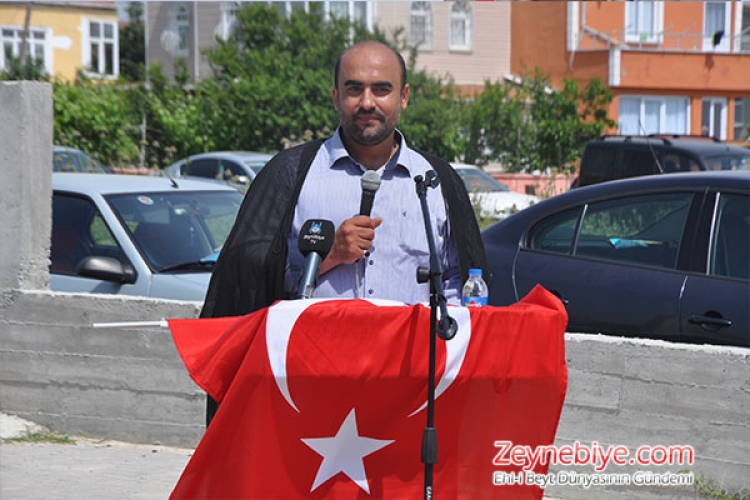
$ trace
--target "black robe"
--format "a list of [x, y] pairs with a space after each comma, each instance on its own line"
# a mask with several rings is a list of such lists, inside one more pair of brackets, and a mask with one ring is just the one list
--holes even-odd
[[[269, 306], [278, 300], [290, 299], [284, 290], [284, 278], [287, 259], [287, 243], [298, 198], [304, 179], [323, 141], [317, 140], [280, 152], [266, 164], [253, 181], [245, 197], [234, 225], [223, 247], [211, 278], [200, 317], [241, 316]], [[463, 182], [450, 164], [433, 155], [417, 151], [428, 160], [438, 175], [443, 196], [447, 203], [451, 234], [458, 252], [461, 282], [465, 282], [470, 268], [480, 268], [488, 277], [485, 252], [476, 218]], [[207, 400], [206, 425], [208, 426], [218, 408], [218, 403], [208, 395]]]
[[[290, 299], [284, 291], [284, 277], [287, 258], [287, 240], [290, 233], [297, 200], [305, 177], [313, 160], [323, 141], [317, 140], [280, 152], [260, 171], [248, 190], [235, 223], [224, 245], [211, 277], [201, 317], [215, 317], [247, 314], [271, 305], [275, 300]], [[458, 252], [461, 282], [465, 282], [470, 268], [481, 268], [488, 277], [485, 252], [477, 222], [463, 182], [450, 164], [433, 155], [417, 151], [428, 160], [438, 175], [443, 196], [447, 203], [451, 234]]]

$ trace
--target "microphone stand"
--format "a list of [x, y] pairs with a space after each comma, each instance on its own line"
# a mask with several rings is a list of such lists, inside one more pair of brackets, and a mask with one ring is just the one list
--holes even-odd
[[[424, 464], [424, 499], [429, 500], [433, 499], [434, 465], [437, 461], [437, 432], [434, 426], [435, 381], [436, 373], [436, 340], [437, 336], [446, 341], [452, 339], [457, 332], [457, 324], [454, 319], [449, 316], [442, 281], [442, 265], [436, 247], [430, 219], [426, 196], [427, 188], [435, 188], [440, 184], [436, 173], [431, 170], [425, 173], [426, 180], [419, 176], [415, 176], [416, 190], [421, 204], [430, 254], [430, 270], [420, 266], [417, 270], [417, 281], [422, 284], [430, 280], [430, 334], [427, 415], [427, 420], [422, 441], [421, 459]], [[441, 314], [438, 322], [437, 316], [438, 308]]]

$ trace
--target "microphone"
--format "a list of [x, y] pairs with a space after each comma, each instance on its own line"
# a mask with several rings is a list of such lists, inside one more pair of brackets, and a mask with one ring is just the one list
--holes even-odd
[[360, 215], [365, 215], [370, 216], [375, 194], [379, 188], [381, 183], [381, 178], [375, 171], [367, 170], [361, 177], [362, 197], [360, 207]]
[[319, 268], [320, 264], [326, 257], [330, 251], [333, 245], [335, 234], [335, 228], [332, 222], [328, 220], [307, 220], [303, 225], [300, 232], [298, 243], [298, 248], [302, 255], [306, 257], [305, 266], [302, 274], [300, 278], [299, 289], [299, 298], [308, 299], [311, 297], [319, 276]]

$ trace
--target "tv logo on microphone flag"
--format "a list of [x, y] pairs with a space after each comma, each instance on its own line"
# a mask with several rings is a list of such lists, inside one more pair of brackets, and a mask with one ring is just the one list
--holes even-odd
[[[171, 498], [418, 498], [422, 493], [421, 437], [425, 424], [429, 335], [429, 307], [362, 300], [310, 300], [282, 302], [244, 317], [169, 321], [176, 345], [192, 379], [222, 404], [174, 490]], [[502, 438], [530, 446], [552, 444], [564, 399], [567, 376], [564, 354], [565, 311], [555, 297], [539, 287], [520, 303], [506, 308], [450, 309], [459, 322], [459, 332], [452, 341], [438, 343], [435, 421], [439, 440], [434, 489], [443, 498], [541, 498], [542, 490], [532, 485], [492, 486], [494, 442]], [[546, 473], [544, 464], [537, 472]]]

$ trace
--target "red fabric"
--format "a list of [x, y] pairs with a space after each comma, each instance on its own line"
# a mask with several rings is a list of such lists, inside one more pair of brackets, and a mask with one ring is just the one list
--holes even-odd
[[[270, 310], [289, 303], [281, 303], [241, 318], [168, 321], [179, 352], [195, 382], [222, 404], [171, 495], [173, 499], [286, 499], [423, 498], [423, 465], [421, 461], [421, 439], [426, 420], [427, 387], [430, 309], [424, 306], [383, 306], [360, 300], [313, 302], [301, 313], [289, 335], [285, 378], [277, 368], [275, 377], [270, 359], [279, 356], [277, 332], [266, 332]], [[438, 438], [438, 459], [433, 480], [436, 499], [475, 499], [491, 498], [542, 499], [542, 490], [535, 486], [492, 486], [493, 471], [519, 471], [493, 465], [495, 440], [508, 440], [518, 445], [552, 445], [568, 385], [563, 343], [567, 317], [558, 299], [538, 286], [524, 300], [510, 307], [470, 308], [471, 327], [460, 327], [455, 339], [437, 342], [438, 385], [453, 381], [436, 397], [435, 422]], [[366, 473], [366, 481], [358, 483], [346, 472], [320, 476], [325, 460], [310, 439], [336, 436], [347, 416], [355, 419], [357, 435], [376, 440], [376, 449], [359, 460]], [[448, 342], [459, 351], [463, 341], [468, 346], [456, 377], [445, 376]], [[546, 474], [546, 465], [534, 470]], [[281, 390], [287, 382], [287, 397]], [[453, 313], [464, 308], [448, 308]]]

